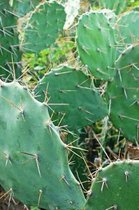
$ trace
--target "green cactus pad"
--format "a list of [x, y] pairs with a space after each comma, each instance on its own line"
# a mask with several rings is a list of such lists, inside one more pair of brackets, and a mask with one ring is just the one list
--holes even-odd
[[108, 80], [114, 77], [115, 71], [114, 63], [116, 58], [116, 50], [115, 45], [114, 30], [110, 21], [112, 20], [108, 18], [111, 17], [112, 12], [108, 10], [103, 10], [101, 11], [96, 11], [83, 15], [79, 22], [77, 29], [77, 38], [76, 38], [79, 56], [84, 64], [87, 65], [91, 73], [96, 77], [103, 80]]
[[123, 1], [119, 0], [102, 0], [98, 1], [100, 2], [100, 7], [109, 9], [113, 10], [116, 14], [120, 14], [122, 12], [127, 8], [128, 2], [127, 0], [121, 0]]
[[133, 160], [131, 161], [117, 161], [112, 163], [108, 166], [99, 171], [94, 181], [93, 182], [91, 189], [92, 190], [92, 194], [88, 200], [85, 210], [134, 210], [138, 210], [139, 208], [138, 196], [139, 188], [139, 161], [135, 161]]
[[8, 77], [8, 75], [11, 75], [13, 71], [13, 69], [15, 70], [17, 75], [20, 75], [19, 64], [20, 59], [21, 61], [21, 54], [19, 51], [19, 44], [17, 28], [17, 17], [10, 11], [10, 7], [8, 1], [6, 0], [7, 1], [0, 0], [0, 75], [4, 77]]
[[111, 108], [111, 112], [110, 116], [112, 121], [115, 126], [121, 130], [128, 139], [134, 141], [138, 141], [139, 143], [139, 45], [134, 45], [136, 46], [131, 46], [126, 50], [123, 52], [119, 58], [116, 63], [117, 71], [117, 73], [113, 81], [108, 83], [108, 88], [106, 94], [107, 94], [109, 103]]
[[13, 0], [12, 4], [11, 5], [12, 9], [13, 7], [13, 12], [20, 17], [25, 15], [29, 12], [35, 9], [35, 7], [41, 2], [38, 0]]
[[30, 94], [27, 89], [20, 86], [17, 82], [5, 83], [1, 81], [0, 84], [0, 154], [0, 183], [7, 193], [7, 196], [13, 196], [24, 203], [25, 205], [34, 206], [50, 210], [60, 209], [61, 210], [81, 209], [83, 207], [85, 200], [80, 188], [79, 184], [75, 179], [68, 166], [67, 147], [60, 139], [59, 135], [48, 114], [48, 110], [46, 105], [35, 100]]
[[101, 119], [107, 115], [107, 108], [105, 104], [97, 91], [93, 88], [91, 83], [91, 79], [87, 76], [80, 70], [76, 70], [66, 66], [53, 70], [45, 76], [39, 83], [35, 90], [36, 95], [38, 95], [37, 99], [40, 101], [44, 101], [47, 92], [48, 93], [47, 98], [49, 98], [49, 103], [52, 109], [56, 113], [55, 117], [59, 119], [58, 121], [61, 121], [62, 125], [68, 125], [68, 128], [75, 130], [76, 129], [81, 128], [94, 122]]
[[134, 43], [138, 41], [139, 41], [139, 12], [137, 11], [133, 11], [125, 13], [119, 18], [119, 20], [117, 22], [117, 28], [119, 31], [120, 39], [122, 42], [124, 47], [129, 45], [132, 43]]
[[65, 21], [66, 15], [63, 6], [55, 2], [50, 3], [46, 2], [37, 9], [32, 15], [29, 21], [26, 25], [24, 29], [24, 39], [22, 45], [23, 51], [28, 52], [33, 52], [37, 53], [42, 50], [46, 48], [50, 47], [51, 44], [53, 44], [63, 29], [63, 28]]

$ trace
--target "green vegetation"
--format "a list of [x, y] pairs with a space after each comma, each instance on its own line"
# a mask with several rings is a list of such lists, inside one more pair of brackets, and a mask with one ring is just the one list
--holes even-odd
[[[38, 210], [42, 208], [46, 210], [107, 210], [111, 209], [120, 210], [135, 210], [139, 209], [138, 201], [139, 183], [138, 173], [139, 169], [139, 82], [139, 9], [138, 11], [139, 1], [121, 1], [117, 0], [81, 1], [79, 12], [75, 11], [74, 15], [79, 13], [68, 27], [64, 28], [70, 10], [75, 9], [69, 1], [42, 1], [32, 0], [18, 1], [0, 0], [0, 128], [0, 185], [4, 192], [0, 196], [0, 200], [9, 198], [7, 206], [13, 205], [14, 198], [23, 203], [24, 208], [32, 210]], [[70, 8], [68, 13], [65, 9], [67, 3]]]

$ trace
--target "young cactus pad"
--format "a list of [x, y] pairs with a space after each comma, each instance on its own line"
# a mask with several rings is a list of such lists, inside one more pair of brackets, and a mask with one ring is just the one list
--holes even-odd
[[110, 116], [112, 121], [116, 127], [120, 129], [129, 140], [135, 141], [139, 142], [139, 45], [132, 45], [122, 53], [116, 63], [117, 73], [113, 81], [109, 82], [106, 94], [108, 96], [108, 100], [110, 107], [110, 112], [111, 112]]
[[95, 11], [88, 13], [84, 14], [82, 17], [79, 21], [77, 29], [77, 38], [76, 38], [78, 50], [79, 55], [82, 61], [89, 69], [92, 74], [93, 75], [97, 78], [104, 80], [108, 80], [114, 77], [115, 71], [114, 65], [116, 57], [115, 39], [114, 30], [111, 23], [109, 19], [109, 14], [111, 15], [112, 12], [108, 10], [101, 10], [99, 11]]
[[38, 84], [35, 90], [35, 94], [38, 96], [37, 99], [43, 102], [45, 99], [49, 101], [48, 103], [56, 115], [55, 117], [58, 118], [58, 123], [59, 121], [64, 125], [68, 125], [68, 129], [69, 128], [73, 130], [80, 128], [84, 128], [83, 127], [103, 118], [107, 115], [107, 109], [106, 105], [95, 88], [93, 88], [91, 79], [87, 76], [80, 70], [76, 70], [67, 66], [63, 66], [58, 69], [54, 69], [43, 77], [41, 81]]
[[63, 29], [66, 17], [65, 10], [64, 12], [64, 7], [56, 2], [50, 2], [52, 3], [44, 2], [43, 4], [38, 7], [36, 11], [34, 11], [24, 28], [24, 39], [22, 45], [24, 51], [33, 52], [37, 53], [42, 50], [46, 48], [50, 47], [50, 45], [54, 43]]
[[64, 210], [69, 210], [74, 209], [78, 210], [83, 207], [85, 200], [80, 188], [79, 184], [75, 179], [68, 166], [67, 147], [60, 139], [59, 135], [55, 127], [52, 123], [48, 113], [47, 106], [35, 100], [30, 94], [27, 89], [21, 86], [17, 82], [5, 83], [1, 81], [0, 84], [0, 143], [0, 183], [10, 197], [13, 196], [21, 201], [26, 205], [35, 206], [49, 210], [53, 210], [57, 209]]
[[106, 167], [101, 169], [97, 174], [96, 178], [93, 182], [91, 189], [92, 190], [92, 194], [88, 200], [88, 201], [84, 210], [134, 210], [138, 210], [139, 208], [138, 196], [139, 188], [139, 161], [132, 160], [132, 161], [128, 160], [130, 161], [119, 161], [111, 163], [110, 165]]
[[11, 9], [8, 0], [2, 1], [4, 0], [0, 0], [0, 75], [4, 77], [6, 77], [10, 74], [12, 74], [12, 70], [14, 69], [18, 71], [19, 69], [17, 68], [20, 60], [21, 60], [21, 54], [19, 51], [19, 44], [17, 28], [17, 17], [9, 10]]

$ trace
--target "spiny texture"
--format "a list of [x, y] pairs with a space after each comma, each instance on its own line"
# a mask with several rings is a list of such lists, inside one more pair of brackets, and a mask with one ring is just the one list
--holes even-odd
[[119, 14], [125, 10], [127, 6], [128, 2], [127, 0], [121, 0], [123, 1], [119, 0], [100, 0], [99, 3], [100, 1], [100, 6], [103, 8], [111, 9], [112, 10], [117, 14]]
[[39, 7], [37, 9], [32, 15], [27, 23], [24, 28], [24, 39], [22, 45], [23, 50], [26, 52], [33, 52], [37, 53], [42, 50], [46, 48], [50, 47], [51, 44], [53, 44], [63, 29], [63, 28], [65, 21], [66, 15], [63, 6], [55, 2], [49, 3], [47, 2], [45, 3]]
[[79, 22], [77, 29], [77, 38], [76, 38], [78, 50], [79, 55], [82, 61], [89, 69], [92, 74], [96, 77], [103, 80], [108, 80], [112, 78], [114, 76], [115, 72], [114, 64], [116, 55], [115, 41], [114, 34], [114, 30], [111, 23], [111, 19], [108, 18], [111, 17], [111, 11], [107, 10], [103, 10], [101, 11], [94, 11], [90, 13], [83, 15]]
[[139, 45], [132, 45], [122, 53], [116, 63], [117, 72], [115, 77], [113, 81], [108, 83], [108, 88], [106, 92], [107, 97], [110, 105], [111, 112], [110, 116], [112, 121], [116, 127], [120, 129], [129, 140], [134, 141], [138, 141], [139, 143]]
[[111, 163], [110, 165], [104, 168], [98, 172], [96, 177], [94, 181], [93, 182], [91, 189], [92, 189], [92, 194], [87, 203], [86, 206], [85, 210], [134, 210], [138, 210], [139, 208], [138, 196], [139, 188], [139, 179], [138, 175], [139, 171], [139, 161], [132, 161], [128, 160], [130, 161], [119, 161]]
[[0, 0], [0, 75], [4, 77], [6, 77], [13, 72], [13, 69], [17, 71], [17, 75], [19, 75], [20, 74], [18, 66], [21, 59], [21, 55], [19, 51], [19, 44], [17, 28], [17, 18], [10, 10], [9, 2], [8, 0], [2, 1], [4, 0]]
[[117, 28], [119, 32], [120, 39], [122, 43], [121, 43], [123, 46], [124, 47], [136, 42], [139, 41], [139, 12], [137, 11], [131, 11], [126, 13], [125, 13], [118, 19], [117, 24]]
[[56, 120], [58, 117], [58, 122], [60, 121], [62, 125], [68, 125], [68, 128], [74, 130], [85, 126], [93, 123], [100, 119], [101, 119], [107, 115], [107, 108], [105, 104], [97, 91], [93, 88], [91, 79], [87, 76], [80, 70], [76, 70], [66, 66], [64, 66], [58, 69], [54, 69], [42, 78], [35, 90], [36, 95], [38, 95], [37, 99], [44, 102], [46, 94], [49, 101], [49, 104], [56, 115]]
[[13, 8], [13, 12], [18, 16], [20, 17], [25, 15], [29, 12], [35, 9], [35, 7], [42, 1], [38, 0], [13, 0], [12, 4], [11, 2], [11, 7]]
[[[82, 184], [83, 193], [84, 191], [86, 194], [86, 190], [88, 190], [88, 181], [90, 184], [90, 172], [87, 167], [86, 162], [87, 164], [86, 151], [82, 148], [84, 148], [84, 139], [82, 138], [78, 135], [72, 132], [68, 132], [68, 134], [63, 132], [61, 132], [61, 137], [65, 143], [71, 146], [71, 150], [69, 150], [68, 155], [69, 159], [71, 164], [70, 163], [70, 168], [74, 175], [77, 179], [78, 181], [79, 179]], [[65, 134], [67, 135], [62, 135], [62, 133]]]
[[30, 94], [27, 89], [22, 87], [16, 82], [8, 83], [8, 84], [1, 81], [0, 84], [0, 158], [0, 167], [1, 171], [0, 176], [0, 183], [7, 193], [7, 196], [14, 196], [25, 204], [31, 206], [37, 206], [49, 210], [54, 210], [58, 209], [63, 210], [80, 209], [83, 207], [85, 200], [80, 188], [79, 184], [75, 179], [70, 170], [68, 164], [67, 151], [67, 146], [61, 141], [58, 133], [49, 116], [47, 106], [35, 100]]

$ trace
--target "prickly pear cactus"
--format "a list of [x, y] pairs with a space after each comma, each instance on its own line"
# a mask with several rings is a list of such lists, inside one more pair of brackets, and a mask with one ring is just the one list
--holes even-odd
[[21, 59], [21, 54], [19, 51], [19, 44], [17, 28], [17, 18], [11, 10], [8, 0], [2, 1], [4, 0], [0, 0], [0, 75], [4, 77], [8, 77], [9, 74], [12, 75], [14, 69], [15, 72], [16, 70], [17, 76], [20, 75], [19, 64], [19, 63]]
[[138, 195], [139, 189], [139, 179], [138, 175], [139, 169], [139, 161], [132, 160], [132, 161], [128, 160], [130, 161], [119, 161], [111, 163], [110, 165], [106, 167], [101, 169], [97, 174], [96, 178], [94, 180], [91, 188], [92, 192], [92, 194], [88, 200], [88, 201], [84, 210], [120, 210], [120, 209], [124, 210], [139, 209]]
[[0, 146], [0, 167], [1, 171], [0, 176], [0, 183], [10, 197], [15, 197], [21, 201], [26, 205], [33, 206], [37, 206], [41, 208], [53, 210], [58, 209], [64, 210], [79, 209], [83, 207], [85, 200], [80, 188], [79, 184], [75, 179], [70, 170], [68, 164], [67, 151], [67, 147], [60, 139], [59, 135], [48, 114], [47, 105], [46, 105], [35, 100], [30, 94], [27, 89], [21, 86], [17, 82], [7, 83], [0, 81]]
[[46, 48], [50, 47], [51, 44], [53, 44], [63, 29], [66, 17], [65, 11], [63, 6], [54, 1], [55, 2], [45, 2], [38, 7], [37, 10], [34, 11], [29, 20], [25, 25], [23, 29], [24, 29], [24, 36], [23, 41], [21, 47], [25, 52], [34, 52], [36, 53]]
[[116, 14], [120, 14], [122, 12], [126, 9], [128, 2], [127, 0], [121, 0], [123, 1], [119, 0], [99, 0], [100, 7], [109, 9], [113, 10]]
[[40, 101], [48, 100], [48, 103], [56, 115], [55, 118], [63, 125], [68, 125], [68, 128], [74, 130], [85, 126], [93, 123], [100, 119], [101, 119], [107, 115], [107, 109], [106, 105], [95, 88], [93, 88], [91, 79], [82, 72], [83, 71], [73, 69], [73, 68], [67, 66], [63, 66], [58, 69], [54, 69], [50, 72], [44, 76], [35, 89], [35, 94], [39, 96], [36, 98]]
[[125, 13], [121, 16], [120, 17], [117, 22], [117, 28], [119, 32], [120, 40], [124, 41], [123, 42], [123, 44], [121, 43], [123, 46], [124, 47], [136, 42], [139, 41], [139, 28], [138, 30], [139, 22], [139, 12], [137, 11], [131, 11], [126, 13]]
[[16, 15], [20, 17], [25, 15], [29, 12], [35, 9], [35, 7], [42, 1], [36, 0], [12, 0], [10, 4], [11, 8], [12, 6], [13, 11]]
[[132, 45], [122, 53], [116, 63], [117, 72], [115, 77], [113, 81], [108, 83], [108, 88], [106, 92], [110, 106], [111, 112], [110, 117], [115, 126], [119, 128], [129, 140], [135, 141], [139, 141], [139, 58], [139, 45]]
[[111, 21], [111, 16], [112, 12], [108, 10], [101, 10], [99, 11], [95, 11], [88, 13], [84, 14], [79, 21], [79, 23], [77, 29], [77, 38], [76, 38], [78, 50], [79, 55], [82, 61], [89, 69], [92, 74], [96, 77], [103, 80], [107, 80], [112, 79], [115, 73], [115, 68], [114, 64], [116, 59], [115, 36], [115, 31], [112, 26]]

